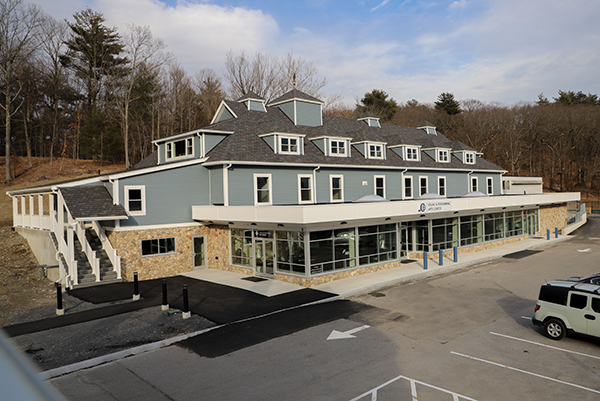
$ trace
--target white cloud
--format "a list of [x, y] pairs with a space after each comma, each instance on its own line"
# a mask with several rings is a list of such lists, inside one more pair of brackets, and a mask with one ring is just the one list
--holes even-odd
[[374, 7], [370, 10], [371, 12], [375, 11], [380, 8], [384, 6], [389, 3], [390, 0], [383, 0], [380, 4]]

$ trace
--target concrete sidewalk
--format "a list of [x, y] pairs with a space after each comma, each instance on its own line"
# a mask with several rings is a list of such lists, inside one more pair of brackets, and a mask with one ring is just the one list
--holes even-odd
[[[423, 260], [414, 260], [404, 263], [399, 267], [333, 281], [312, 287], [314, 289], [334, 294], [342, 298], [369, 292], [392, 285], [484, 262], [522, 251], [548, 246], [572, 238], [571, 236], [565, 236], [559, 235], [557, 239], [553, 234], [550, 239], [542, 238], [530, 238], [500, 246], [481, 252], [458, 254], [458, 262], [454, 262], [452, 258], [445, 257], [441, 266], [436, 252], [434, 258], [428, 260], [428, 270], [423, 269]], [[181, 274], [184, 276], [198, 279], [247, 290], [269, 297], [305, 288], [301, 286], [281, 281], [270, 279], [258, 282], [247, 281], [248, 275], [219, 270], [205, 269]]]

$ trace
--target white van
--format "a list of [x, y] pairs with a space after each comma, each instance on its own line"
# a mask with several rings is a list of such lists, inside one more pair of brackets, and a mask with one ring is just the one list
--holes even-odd
[[552, 281], [541, 286], [540, 292], [532, 321], [535, 325], [544, 327], [549, 338], [556, 340], [562, 339], [568, 331], [593, 336], [600, 338], [600, 285], [585, 283], [565, 281]]

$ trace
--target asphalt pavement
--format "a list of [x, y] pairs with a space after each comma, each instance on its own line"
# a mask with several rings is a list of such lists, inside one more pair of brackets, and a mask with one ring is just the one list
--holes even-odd
[[[176, 343], [201, 356], [212, 358], [278, 337], [360, 312], [365, 306], [343, 299], [350, 296], [367, 293], [399, 283], [470, 266], [500, 257], [515, 257], [569, 238], [569, 236], [553, 237], [549, 238], [531, 238], [480, 252], [460, 255], [457, 262], [448, 257], [429, 260], [426, 267], [422, 260], [405, 263], [400, 267], [334, 281], [310, 288], [306, 288], [275, 280], [265, 280], [236, 273], [213, 270], [200, 270], [166, 279], [169, 311], [162, 311], [162, 279], [139, 281], [140, 300], [133, 301], [134, 283], [117, 283], [70, 290], [67, 296], [79, 300], [87, 305], [86, 310], [75, 312], [66, 311], [65, 315], [45, 318], [3, 327], [4, 331], [28, 354], [43, 372], [41, 377], [50, 378], [164, 347]], [[184, 284], [187, 288], [192, 318], [186, 321], [182, 318]], [[273, 328], [267, 332], [258, 328], [266, 326]], [[249, 335], [239, 337], [240, 328]]]

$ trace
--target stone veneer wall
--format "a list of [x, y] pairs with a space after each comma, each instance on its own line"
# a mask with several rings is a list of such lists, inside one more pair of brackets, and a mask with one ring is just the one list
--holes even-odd
[[344, 271], [312, 277], [302, 277], [275, 273], [275, 279], [288, 282], [306, 287], [310, 287], [321, 284], [340, 279], [357, 276], [383, 270], [399, 267], [401, 264], [401, 260], [397, 260], [391, 262]]
[[558, 205], [540, 206], [539, 210], [540, 230], [542, 236], [545, 236], [547, 232], [547, 229], [550, 229], [551, 235], [554, 235], [555, 228], [558, 228], [560, 230], [567, 225], [567, 203], [562, 204]]
[[[184, 227], [174, 227], [139, 230], [115, 231], [107, 231], [107, 235], [113, 247], [118, 250], [118, 254], [121, 258], [122, 277], [126, 281], [133, 281], [133, 272], [138, 272], [138, 279], [144, 280], [171, 276], [193, 270], [193, 250], [192, 238], [198, 236], [205, 236], [205, 263], [206, 267], [215, 269], [228, 270], [229, 266], [229, 230], [227, 226], [213, 226], [192, 225]], [[175, 253], [161, 255], [141, 256], [141, 241], [145, 239], [158, 239], [175, 237]]]

